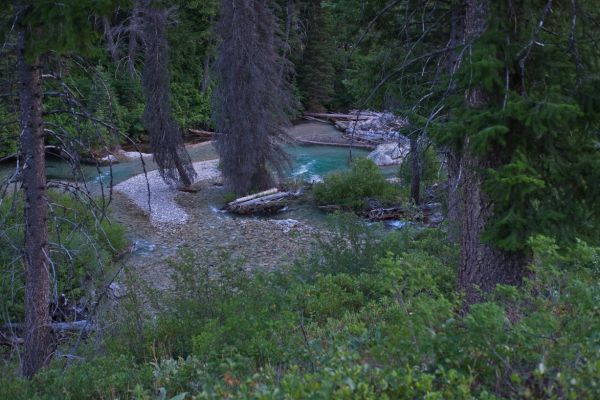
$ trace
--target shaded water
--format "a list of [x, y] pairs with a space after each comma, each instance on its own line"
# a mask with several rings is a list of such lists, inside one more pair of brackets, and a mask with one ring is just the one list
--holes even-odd
[[[312, 145], [310, 146], [290, 146], [286, 148], [292, 162], [289, 176], [300, 178], [304, 180], [319, 180], [329, 172], [347, 169], [349, 165], [349, 149], [340, 147]], [[112, 184], [115, 185], [133, 176], [143, 173], [144, 167], [139, 159], [114, 164], [111, 166], [98, 167], [91, 165], [83, 165], [75, 172], [68, 162], [49, 157], [46, 169], [48, 178], [54, 180], [73, 180], [75, 176], [89, 183], [93, 187], [101, 182], [105, 185], [109, 185], [112, 178]], [[201, 161], [218, 158], [212, 144], [207, 144], [200, 146], [194, 146], [188, 150], [193, 161]], [[0, 167], [0, 180], [13, 171], [14, 166], [6, 165]], [[150, 158], [145, 158], [144, 162], [146, 171], [156, 170], [157, 166]], [[363, 157], [367, 155], [368, 151], [360, 149], [352, 149], [353, 157]]]

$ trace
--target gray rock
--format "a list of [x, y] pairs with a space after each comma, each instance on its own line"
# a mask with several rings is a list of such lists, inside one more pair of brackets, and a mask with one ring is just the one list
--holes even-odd
[[398, 165], [402, 163], [410, 151], [409, 146], [405, 144], [401, 144], [397, 143], [385, 143], [378, 146], [375, 150], [370, 153], [367, 157], [375, 162], [379, 166]]

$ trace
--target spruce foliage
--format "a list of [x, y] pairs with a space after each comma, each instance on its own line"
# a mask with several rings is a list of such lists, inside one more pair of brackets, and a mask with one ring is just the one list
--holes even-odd
[[591, 2], [579, 2], [579, 8], [573, 9], [570, 3], [552, 3], [551, 11], [544, 8], [548, 2], [518, 2], [511, 7], [510, 2], [494, 2], [487, 32], [466, 51], [459, 77], [459, 86], [467, 91], [476, 85], [482, 87], [487, 94], [489, 102], [484, 108], [470, 109], [464, 106], [465, 96], [458, 90], [451, 102], [454, 112], [446, 124], [441, 124], [438, 131], [452, 132], [446, 139], [461, 141], [465, 131], [479, 157], [496, 160], [486, 170], [480, 171], [484, 177], [484, 189], [494, 202], [494, 218], [487, 228], [484, 239], [506, 250], [519, 250], [527, 248], [527, 238], [539, 234], [549, 235], [558, 239], [572, 241], [579, 237], [598, 239], [598, 232], [594, 227], [600, 219], [600, 209], [596, 200], [600, 194], [600, 152], [598, 146], [600, 119], [598, 115], [600, 71], [593, 44], [600, 36], [590, 23], [597, 11]]
[[323, 6], [319, 0], [308, 5], [308, 32], [306, 46], [302, 56], [301, 67], [299, 71], [299, 79], [303, 101], [306, 109], [311, 111], [320, 112], [325, 111], [332, 98], [334, 90], [334, 83], [336, 75], [334, 66], [335, 44], [333, 37], [333, 23], [329, 9]]

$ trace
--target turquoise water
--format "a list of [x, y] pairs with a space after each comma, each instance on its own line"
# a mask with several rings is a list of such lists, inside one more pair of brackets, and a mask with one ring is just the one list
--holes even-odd
[[[314, 146], [291, 146], [287, 148], [292, 164], [287, 176], [312, 181], [318, 181], [329, 172], [344, 170], [349, 168], [349, 156], [350, 152], [348, 148], [316, 145]], [[117, 184], [135, 175], [143, 173], [143, 167], [141, 161], [137, 160], [115, 164], [110, 167], [98, 167], [83, 164], [79, 170], [74, 171], [69, 164], [58, 159], [49, 158], [47, 162], [47, 175], [50, 180], [73, 180], [75, 175], [78, 181], [85, 181], [93, 185], [101, 182], [105, 185], [110, 185], [112, 176], [112, 185]], [[190, 155], [194, 161], [213, 159], [217, 156], [211, 145], [191, 149]], [[147, 172], [158, 168], [150, 158], [146, 158], [144, 161]], [[351, 154], [355, 157], [365, 157], [369, 151], [358, 149], [353, 149]], [[8, 166], [0, 166], [0, 178], [11, 172], [14, 167]]]
[[337, 171], [341, 171], [349, 168], [350, 155], [351, 153], [353, 158], [364, 157], [369, 153], [367, 150], [357, 149], [352, 149], [352, 153], [348, 148], [340, 147], [313, 145], [315, 146], [290, 146], [287, 150], [292, 160], [292, 168], [289, 174], [290, 177], [299, 178], [310, 181], [321, 181], [323, 177], [329, 173]]
[[[341, 171], [349, 168], [350, 155], [354, 158], [367, 156], [369, 150], [321, 145], [290, 145], [286, 148], [291, 160], [291, 167], [288, 173], [289, 177], [310, 181], [320, 181], [327, 174], [336, 171]], [[47, 175], [49, 179], [73, 181], [76, 175], [79, 182], [84, 181], [89, 183], [91, 187], [99, 187], [99, 182], [106, 186], [111, 184], [115, 185], [133, 176], [143, 173], [144, 167], [139, 159], [132, 161], [115, 164], [111, 167], [97, 167], [83, 164], [79, 170], [73, 171], [70, 165], [62, 160], [49, 158], [47, 162]], [[317, 123], [303, 123], [291, 127], [287, 132], [293, 137], [311, 134], [316, 135], [322, 140], [329, 141], [339, 137], [340, 133], [332, 125]], [[188, 148], [189, 154], [193, 161], [200, 161], [218, 158], [217, 153], [211, 144], [195, 145]], [[0, 182], [7, 175], [13, 172], [14, 166], [8, 165], [0, 166]], [[146, 171], [156, 170], [157, 166], [150, 158], [145, 158], [144, 162]], [[384, 167], [383, 171], [386, 176], [392, 176], [397, 172], [397, 167]]]

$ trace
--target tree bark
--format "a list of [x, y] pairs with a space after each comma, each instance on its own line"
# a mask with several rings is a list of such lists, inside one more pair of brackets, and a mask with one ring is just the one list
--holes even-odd
[[202, 93], [206, 93], [209, 87], [211, 79], [210, 73], [211, 67], [210, 63], [211, 59], [211, 52], [207, 50], [203, 64], [203, 76], [201, 85], [200, 90]]
[[45, 169], [44, 133], [42, 115], [42, 102], [41, 69], [37, 57], [31, 65], [25, 59], [26, 39], [25, 29], [21, 29], [18, 35], [18, 70], [20, 87], [21, 133], [21, 148], [23, 160], [23, 180], [25, 231], [24, 238], [25, 290], [25, 334], [24, 338], [25, 348], [22, 367], [23, 376], [30, 377], [50, 361], [52, 343], [49, 312], [48, 230], [47, 223], [48, 216]]
[[161, 177], [168, 183], [177, 183], [189, 188], [195, 178], [196, 174], [184, 144], [181, 130], [171, 113], [168, 61], [168, 44], [166, 32], [168, 22], [166, 9], [157, 9], [152, 6], [152, 2], [147, 0], [140, 0], [137, 4], [143, 20], [143, 29], [145, 49], [145, 60], [142, 77], [142, 84], [146, 100], [146, 105], [142, 121], [144, 126], [149, 133], [155, 161], [158, 165]]
[[[453, 145], [449, 145], [446, 150], [446, 162], [448, 177], [448, 209], [447, 213], [448, 229], [448, 240], [453, 243], [460, 244], [461, 226], [463, 213], [461, 167], [461, 154]], [[451, 16], [451, 28], [449, 41], [447, 45], [449, 49], [446, 60], [446, 69], [452, 80], [449, 90], [453, 92], [457, 89], [454, 77], [460, 66], [462, 59], [461, 55], [462, 51], [457, 48], [459, 44], [464, 44], [465, 40], [464, 15], [464, 10], [456, 6], [452, 11]]]
[[420, 163], [421, 155], [419, 150], [418, 139], [415, 137], [411, 137], [410, 140], [411, 173], [411, 197], [415, 205], [420, 205], [421, 203], [420, 191], [421, 181], [421, 161]]
[[106, 43], [106, 48], [110, 55], [112, 60], [113, 64], [118, 65], [119, 63], [118, 44], [115, 38], [109, 17], [103, 15], [102, 22], [104, 31], [104, 35]]
[[[463, 174], [463, 222], [461, 236], [461, 256], [458, 281], [459, 288], [464, 290], [466, 305], [472, 304], [484, 300], [485, 294], [490, 292], [499, 284], [519, 285], [527, 272], [526, 265], [526, 258], [523, 252], [510, 252], [482, 242], [481, 236], [493, 215], [493, 202], [482, 189], [482, 179], [481, 172], [488, 168], [494, 168], [500, 166], [500, 159], [499, 154], [492, 151], [484, 156], [476, 155], [467, 134], [464, 140], [461, 163]], [[468, 43], [482, 35], [486, 28], [489, 16], [488, 1], [467, 0], [465, 18], [465, 36]], [[467, 107], [479, 108], [488, 104], [489, 98], [481, 87], [475, 87], [468, 90], [466, 94]]]
[[453, 243], [460, 243], [461, 227], [461, 223], [463, 214], [462, 187], [462, 172], [460, 162], [460, 155], [455, 149], [448, 149], [446, 157], [446, 163], [448, 174], [448, 209], [447, 213], [448, 229], [448, 240]]
[[131, 13], [131, 20], [129, 25], [128, 34], [127, 66], [129, 74], [132, 78], [136, 76], [135, 60], [137, 52], [138, 47], [138, 43], [140, 39], [142, 27], [142, 23], [140, 20], [140, 9], [142, 8], [139, 0], [135, 2], [135, 3]]

